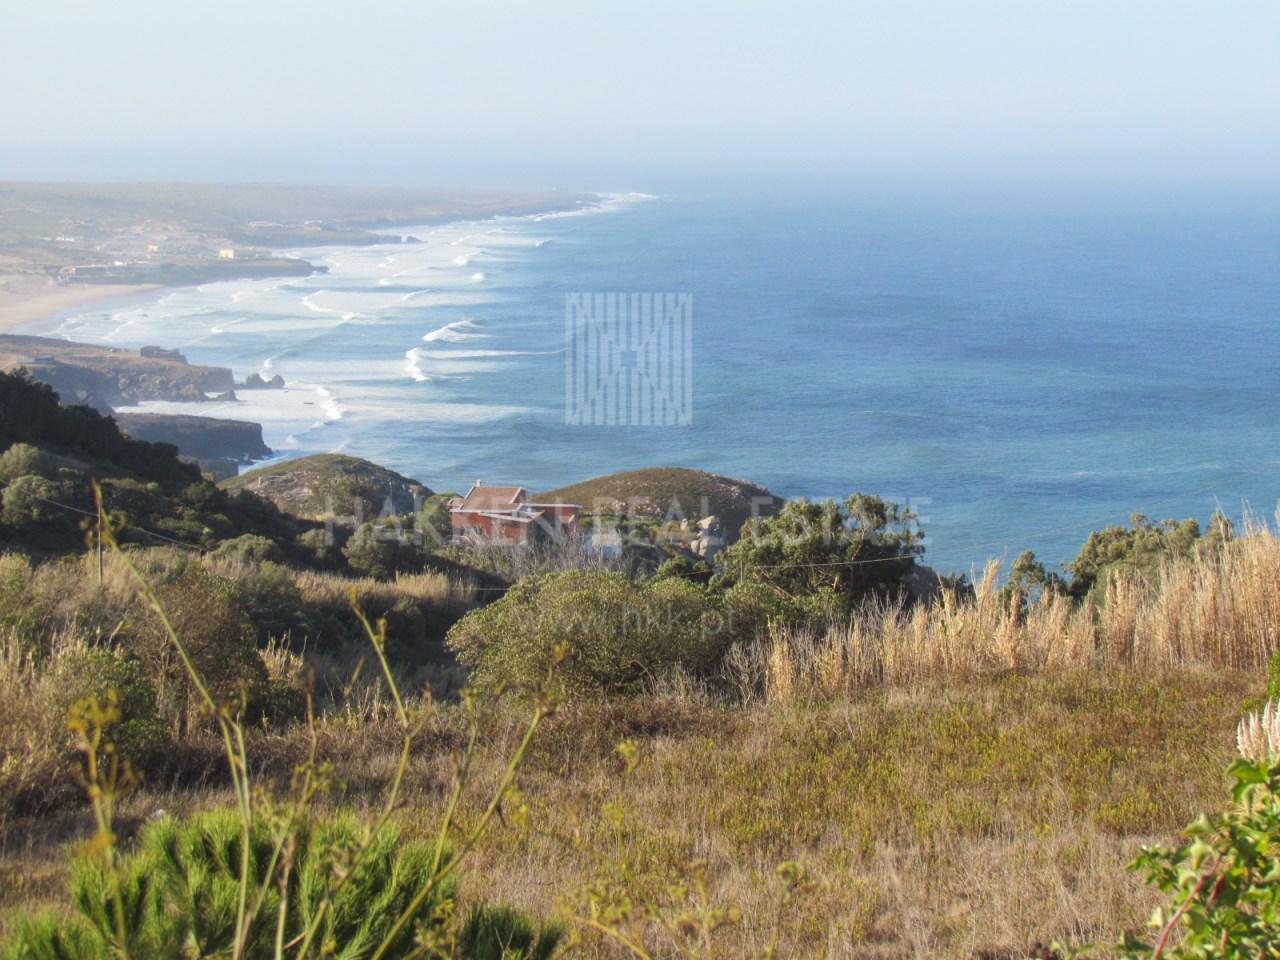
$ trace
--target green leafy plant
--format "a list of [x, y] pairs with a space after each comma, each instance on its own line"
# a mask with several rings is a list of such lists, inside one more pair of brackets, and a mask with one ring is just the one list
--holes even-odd
[[458, 939], [459, 953], [468, 960], [550, 960], [563, 938], [563, 930], [557, 925], [548, 925], [539, 930], [522, 913], [505, 907], [479, 906], [470, 911]]
[[112, 696], [119, 707], [120, 719], [113, 727], [111, 735], [112, 744], [124, 756], [135, 762], [164, 747], [168, 741], [167, 730], [157, 714], [156, 691], [140, 661], [122, 656], [113, 650], [89, 649], [81, 656], [71, 659], [59, 669], [57, 676], [68, 694], [62, 714], [69, 715], [78, 703], [95, 697], [101, 702]]
[[1234, 780], [1232, 809], [1218, 816], [1201, 816], [1186, 829], [1187, 842], [1175, 848], [1149, 847], [1134, 861], [1133, 868], [1144, 872], [1146, 881], [1170, 895], [1169, 903], [1157, 909], [1150, 920], [1157, 932], [1153, 942], [1130, 936], [1123, 941], [1119, 955], [1127, 960], [1242, 960], [1280, 955], [1280, 765], [1271, 760], [1238, 759], [1229, 770]]
[[[79, 913], [62, 930], [41, 920], [24, 928], [18, 937], [22, 949], [37, 954], [59, 951], [87, 960], [119, 953], [113, 903], [122, 903], [129, 955], [135, 958], [166, 956], [179, 943], [190, 956], [205, 957], [239, 955], [256, 960], [274, 957], [278, 944], [298, 946], [315, 926], [314, 942], [342, 957], [366, 957], [389, 936], [391, 928], [415, 894], [429, 880], [435, 853], [429, 844], [404, 840], [395, 826], [385, 824], [377, 834], [366, 839], [362, 825], [349, 815], [286, 825], [258, 819], [251, 830], [250, 859], [252, 880], [265, 895], [241, 942], [237, 940], [241, 830], [236, 813], [220, 809], [180, 821], [166, 818], [145, 827], [136, 852], [114, 867], [92, 852], [80, 856], [72, 866], [71, 894]], [[449, 911], [441, 909], [457, 895], [452, 880], [436, 885], [414, 913], [418, 934], [442, 941]], [[415, 927], [404, 927], [389, 942], [392, 957], [411, 953]], [[288, 826], [287, 856], [275, 857], [277, 830]], [[350, 869], [338, 893], [329, 897], [336, 870]], [[351, 866], [349, 858], [364, 847], [362, 862]]]

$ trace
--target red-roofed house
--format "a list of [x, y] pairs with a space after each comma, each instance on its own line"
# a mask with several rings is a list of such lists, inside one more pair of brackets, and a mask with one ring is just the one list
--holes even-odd
[[544, 539], [562, 539], [577, 535], [581, 506], [574, 504], [546, 504], [530, 502], [525, 487], [490, 485], [477, 481], [465, 497], [454, 498], [449, 503], [453, 537], [499, 543], [522, 544]]

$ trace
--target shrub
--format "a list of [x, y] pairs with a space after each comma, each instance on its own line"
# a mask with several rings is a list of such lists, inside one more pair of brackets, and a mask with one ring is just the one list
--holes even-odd
[[[213, 698], [224, 703], [242, 703], [251, 713], [266, 681], [266, 669], [257, 651], [256, 630], [247, 617], [235, 582], [193, 563], [185, 566], [175, 577], [155, 588], [156, 595]], [[180, 733], [187, 731], [195, 716], [199, 699], [158, 614], [148, 608], [142, 615], [129, 642], [129, 651], [138, 656], [157, 685], [161, 715]]]
[[46, 625], [48, 612], [33, 594], [32, 587], [34, 575], [30, 561], [19, 555], [5, 554], [0, 556], [0, 631], [11, 631], [24, 638], [28, 638], [29, 634]]
[[294, 540], [295, 552], [299, 559], [313, 566], [325, 569], [335, 569], [342, 564], [342, 553], [335, 544], [332, 534], [328, 529], [317, 528], [300, 533]]
[[1190, 558], [1198, 548], [1221, 544], [1226, 531], [1225, 520], [1217, 517], [1212, 533], [1203, 537], [1198, 522], [1193, 519], [1153, 521], [1145, 514], [1133, 514], [1130, 519], [1130, 527], [1111, 526], [1091, 533], [1075, 558], [1066, 566], [1072, 575], [1070, 591], [1076, 598], [1086, 597], [1098, 584], [1105, 583], [1110, 572], [1135, 573], [1153, 582], [1165, 561], [1172, 558]]
[[1267, 675], [1267, 685], [1265, 699], [1270, 700], [1280, 700], [1280, 650], [1276, 650], [1271, 656], [1268, 662]]
[[424, 501], [414, 520], [415, 529], [423, 535], [428, 544], [441, 545], [448, 544], [453, 535], [452, 518], [448, 505], [450, 500], [456, 498], [458, 494], [447, 492], [434, 494]]
[[53, 458], [40, 448], [24, 443], [15, 443], [0, 455], [0, 482], [7, 482], [26, 475], [36, 475], [52, 479], [56, 473], [56, 464]]
[[310, 619], [302, 593], [291, 571], [278, 563], [265, 562], [260, 564], [240, 564], [225, 569], [234, 583], [236, 592], [249, 619], [253, 623], [260, 643], [274, 637], [281, 637], [294, 631], [305, 634], [311, 631]]
[[871, 598], [900, 598], [909, 594], [905, 579], [912, 573], [916, 558], [923, 554], [923, 537], [914, 512], [874, 496], [854, 493], [842, 503], [789, 501], [775, 517], [750, 519], [743, 527], [741, 538], [716, 556], [731, 580], [760, 580], [796, 597], [821, 591], [843, 597], [847, 609]]
[[29, 917], [19, 918], [10, 937], [0, 947], [0, 956], [5, 960], [106, 960], [110, 954], [89, 924], [79, 919], [70, 921], [60, 913], [48, 909]]
[[[70, 921], [55, 922], [48, 914], [20, 924], [3, 954], [7, 958], [47, 957], [62, 960], [103, 960], [116, 954], [117, 927], [113, 907], [117, 894], [125, 902], [130, 938], [128, 955], [136, 960], [175, 956], [175, 945], [185, 944], [183, 953], [201, 957], [230, 956], [235, 942], [243, 827], [236, 811], [222, 810], [198, 814], [185, 821], [165, 819], [144, 827], [136, 852], [113, 870], [90, 852], [73, 862], [70, 894], [77, 913]], [[311, 956], [327, 950], [351, 958], [368, 956], [392, 931], [393, 925], [431, 875], [435, 850], [425, 843], [404, 840], [394, 826], [383, 826], [358, 866], [326, 903], [349, 856], [364, 844], [363, 828], [349, 815], [292, 826], [290, 863], [277, 884], [266, 882], [272, 874], [276, 837], [265, 817], [255, 818], [249, 845], [250, 872], [264, 894], [241, 955], [250, 960], [274, 958], [281, 889], [289, 891], [283, 933], [287, 943], [316, 926]], [[438, 885], [413, 914], [426, 929], [442, 925], [437, 907], [456, 896], [452, 882]], [[411, 923], [393, 940], [390, 957], [409, 954], [417, 931]]]
[[61, 484], [37, 475], [26, 475], [17, 478], [8, 483], [3, 492], [3, 507], [0, 511], [0, 521], [12, 527], [28, 527], [41, 526], [61, 531], [76, 526], [68, 513], [48, 501], [61, 501], [67, 494]]
[[397, 573], [418, 571], [423, 568], [426, 558], [424, 551], [415, 544], [407, 542], [393, 529], [389, 529], [379, 524], [365, 524], [349, 538], [343, 549], [343, 553], [351, 569], [358, 574], [379, 579], [393, 579]]
[[166, 515], [169, 504], [159, 483], [138, 480], [126, 477], [112, 477], [101, 480], [101, 486], [104, 502], [118, 523], [138, 522], [148, 525], [158, 518]]
[[523, 579], [495, 603], [467, 615], [450, 630], [445, 642], [472, 671], [472, 682], [484, 687], [526, 686], [544, 676], [562, 644], [567, 654], [559, 673], [568, 692], [635, 691], [645, 678], [675, 666], [700, 674], [714, 665], [726, 639], [718, 630], [718, 612], [703, 589], [687, 581], [667, 579], [638, 585], [620, 573], [566, 572]]
[[1273, 756], [1262, 761], [1239, 759], [1230, 769], [1234, 781], [1232, 809], [1216, 817], [1202, 816], [1187, 828], [1187, 843], [1174, 849], [1146, 847], [1132, 866], [1145, 874], [1145, 880], [1171, 896], [1171, 902], [1154, 913], [1151, 923], [1158, 931], [1154, 945], [1129, 935], [1122, 943], [1120, 956], [1128, 960], [1161, 957], [1171, 960], [1213, 959], [1240, 960], [1280, 955], [1280, 871], [1276, 870], [1280, 851], [1280, 765]]
[[57, 705], [58, 716], [64, 718], [74, 702], [93, 697], [104, 700], [110, 690], [114, 693], [123, 719], [113, 730], [113, 742], [124, 756], [134, 759], [150, 754], [163, 746], [167, 739], [165, 728], [158, 715], [156, 691], [139, 660], [126, 658], [110, 650], [88, 650], [82, 656], [68, 658], [60, 663], [57, 680], [61, 696]]
[[273, 541], [263, 536], [254, 534], [246, 534], [223, 542], [212, 552], [212, 556], [218, 559], [258, 564], [268, 562], [280, 564], [284, 563], [286, 558], [280, 547]]
[[1023, 613], [1045, 593], [1064, 594], [1068, 592], [1069, 585], [1059, 574], [1046, 568], [1036, 557], [1033, 551], [1027, 550], [1017, 556], [1010, 566], [1006, 583], [1001, 592], [1002, 602], [1011, 603], [1016, 598], [1019, 610]]
[[724, 625], [731, 642], [749, 642], [765, 635], [771, 626], [776, 624], [818, 628], [840, 618], [843, 610], [843, 598], [829, 590], [820, 590], [797, 597], [790, 596], [767, 583], [756, 580], [745, 580], [730, 587], [724, 593], [722, 602]]
[[713, 573], [711, 566], [703, 559], [692, 560], [684, 555], [674, 555], [660, 562], [653, 575], [655, 579], [676, 578], [688, 579], [697, 582], [705, 583], [709, 581]]

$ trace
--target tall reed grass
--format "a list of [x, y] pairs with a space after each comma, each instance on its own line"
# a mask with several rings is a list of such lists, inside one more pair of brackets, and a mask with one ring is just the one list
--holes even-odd
[[399, 573], [392, 582], [371, 578], [352, 578], [336, 574], [302, 571], [295, 574], [295, 580], [305, 600], [310, 603], [334, 606], [344, 602], [352, 590], [366, 602], [372, 605], [390, 605], [401, 599], [430, 602], [441, 609], [462, 612], [478, 604], [479, 595], [474, 584], [463, 578], [435, 572], [426, 572], [414, 574]]
[[801, 697], [838, 697], [878, 684], [904, 685], [932, 679], [1008, 672], [1130, 668], [1152, 670], [1193, 665], [1237, 670], [1259, 670], [1280, 646], [1280, 536], [1256, 524], [1246, 535], [1213, 552], [1165, 562], [1150, 580], [1133, 573], [1114, 573], [1083, 604], [1049, 591], [1029, 603], [1001, 594], [998, 563], [988, 564], [969, 597], [947, 591], [936, 604], [911, 607], [880, 605], [824, 630], [777, 627], [757, 644], [736, 647], [726, 659], [726, 673], [746, 697], [785, 702]]

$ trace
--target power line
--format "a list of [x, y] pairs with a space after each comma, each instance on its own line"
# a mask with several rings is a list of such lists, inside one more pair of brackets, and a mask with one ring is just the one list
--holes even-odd
[[[130, 524], [128, 529], [135, 530], [153, 538], [190, 550], [203, 553], [205, 549], [204, 547], [184, 542], [137, 525]], [[74, 506], [38, 496], [33, 498], [45, 504], [54, 506], [84, 516], [95, 518], [100, 517], [97, 512], [87, 511]]]

